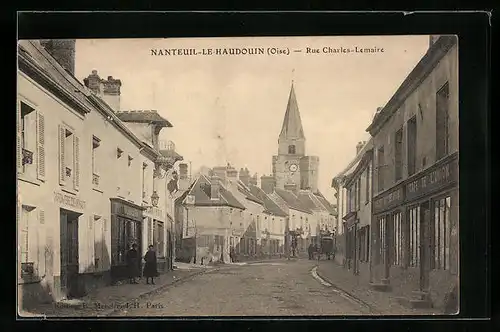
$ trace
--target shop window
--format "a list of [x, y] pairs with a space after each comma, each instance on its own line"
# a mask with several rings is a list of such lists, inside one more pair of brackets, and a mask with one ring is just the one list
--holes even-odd
[[114, 216], [112, 220], [112, 265], [122, 265], [126, 263], [126, 255], [132, 244], [135, 243], [138, 245], [138, 250], [142, 250], [141, 241], [141, 230], [140, 223], [135, 221], [123, 218], [116, 216]]
[[433, 264], [432, 265], [433, 269], [438, 269], [449, 270], [449, 252], [450, 244], [449, 246], [450, 236], [450, 197], [445, 197], [434, 202], [434, 220], [433, 227], [431, 227], [431, 232], [433, 235], [433, 250], [432, 255], [434, 259], [432, 260]]
[[378, 221], [379, 235], [379, 241], [380, 245], [379, 248], [379, 257], [381, 262], [385, 262], [386, 248], [386, 226], [385, 217], [381, 217]]
[[413, 175], [416, 171], [416, 166], [417, 144], [417, 120], [415, 115], [408, 121], [407, 126], [407, 156], [408, 172], [408, 176]]
[[395, 180], [396, 182], [402, 179], [402, 173], [403, 163], [402, 159], [403, 143], [403, 130], [401, 127], [395, 134]]
[[392, 265], [402, 265], [403, 247], [403, 242], [402, 219], [402, 212], [398, 212], [392, 215], [392, 223], [393, 221], [392, 229], [393, 233], [392, 240]]
[[100, 168], [99, 166], [101, 161], [99, 155], [100, 139], [94, 136], [92, 138], [92, 183], [94, 188], [99, 188], [100, 184]]
[[449, 153], [449, 85], [447, 82], [436, 94], [436, 160], [441, 159]]
[[71, 187], [75, 190], [79, 190], [80, 170], [79, 138], [73, 131], [73, 130], [64, 125], [59, 125], [59, 142], [60, 146], [59, 153], [59, 165], [60, 185], [67, 187]]
[[419, 266], [420, 260], [420, 209], [418, 206], [408, 210], [409, 220], [409, 264], [411, 267], [415, 267]]

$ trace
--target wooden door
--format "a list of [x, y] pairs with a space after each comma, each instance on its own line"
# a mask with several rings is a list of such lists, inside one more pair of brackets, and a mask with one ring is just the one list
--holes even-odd
[[61, 212], [60, 217], [60, 224], [61, 270], [61, 287], [68, 297], [76, 297], [78, 294], [78, 283], [79, 261], [78, 221], [78, 215], [65, 212]]

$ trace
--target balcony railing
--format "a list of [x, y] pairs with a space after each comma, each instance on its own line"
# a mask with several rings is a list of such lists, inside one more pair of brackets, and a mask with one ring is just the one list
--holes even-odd
[[32, 164], [33, 162], [33, 152], [30, 151], [26, 149], [22, 149], [22, 161], [23, 165], [28, 164]]
[[99, 175], [95, 174], [93, 174], [92, 183], [95, 186], [99, 186], [99, 183], [100, 179]]

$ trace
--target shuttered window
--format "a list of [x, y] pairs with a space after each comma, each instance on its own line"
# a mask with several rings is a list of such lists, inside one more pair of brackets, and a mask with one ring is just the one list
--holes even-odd
[[78, 191], [80, 184], [80, 139], [73, 131], [73, 130], [64, 125], [59, 125], [59, 181], [60, 185], [68, 187]]
[[21, 101], [18, 105], [17, 112], [17, 156], [18, 172], [23, 174], [28, 177], [34, 179], [45, 180], [45, 123], [43, 114], [27, 104]]
[[436, 94], [436, 160], [441, 159], [449, 153], [449, 90], [449, 86], [447, 82]]

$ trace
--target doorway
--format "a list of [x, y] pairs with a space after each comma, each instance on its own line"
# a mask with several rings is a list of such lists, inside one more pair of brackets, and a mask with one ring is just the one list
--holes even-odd
[[61, 255], [60, 259], [61, 273], [61, 291], [68, 299], [81, 296], [78, 285], [79, 261], [79, 254], [78, 221], [81, 214], [72, 211], [61, 209], [60, 212], [60, 251]]

